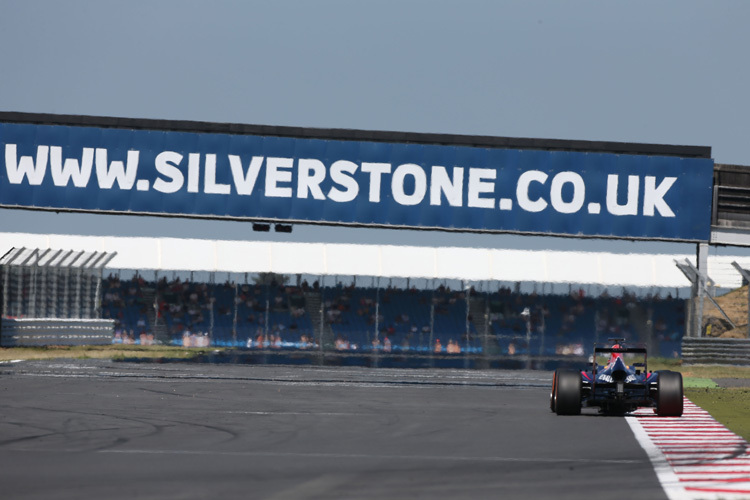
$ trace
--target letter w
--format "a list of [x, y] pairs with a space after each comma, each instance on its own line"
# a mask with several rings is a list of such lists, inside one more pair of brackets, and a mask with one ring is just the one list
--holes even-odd
[[50, 151], [50, 171], [55, 185], [65, 187], [71, 178], [75, 187], [85, 187], [88, 183], [93, 165], [94, 155], [94, 148], [83, 148], [83, 153], [80, 165], [77, 158], [66, 158], [63, 163], [62, 156], [62, 147], [51, 146]]
[[131, 150], [127, 152], [127, 163], [125, 166], [122, 161], [113, 161], [108, 164], [108, 150], [103, 148], [97, 148], [95, 154], [95, 158], [96, 172], [100, 189], [111, 189], [116, 180], [120, 189], [127, 190], [132, 189], [137, 173], [139, 158], [139, 151]]
[[43, 182], [46, 171], [49, 151], [49, 146], [37, 146], [36, 163], [31, 156], [22, 156], [19, 160], [17, 157], [17, 144], [6, 144], [5, 153], [5, 165], [8, 179], [11, 184], [21, 184], [26, 176], [30, 185], [39, 185]]

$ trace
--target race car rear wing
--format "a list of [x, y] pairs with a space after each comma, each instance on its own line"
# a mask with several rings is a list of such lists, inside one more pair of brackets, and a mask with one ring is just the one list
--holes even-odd
[[592, 372], [596, 375], [597, 369], [597, 354], [626, 353], [643, 354], [643, 363], [633, 363], [633, 366], [640, 368], [645, 372], [647, 371], [647, 348], [643, 345], [632, 346], [606, 347], [599, 347], [594, 344], [593, 367]]
[[638, 353], [647, 354], [647, 349], [644, 347], [638, 346], [640, 347], [594, 347], [594, 354], [601, 353]]

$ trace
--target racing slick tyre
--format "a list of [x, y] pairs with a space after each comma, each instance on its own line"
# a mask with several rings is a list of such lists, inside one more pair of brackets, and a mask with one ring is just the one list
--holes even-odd
[[555, 412], [559, 415], [578, 415], [581, 411], [581, 389], [582, 383], [580, 371], [572, 370], [558, 370], [556, 373], [556, 379], [555, 390], [553, 396], [555, 408]]
[[683, 382], [681, 373], [669, 371], [659, 371], [658, 375], [656, 399], [656, 413], [660, 416], [681, 416], [683, 412]]
[[552, 412], [556, 412], [556, 405], [557, 377], [557, 370], [556, 370], [553, 375], [552, 390], [551, 389], [550, 400], [550, 408]]

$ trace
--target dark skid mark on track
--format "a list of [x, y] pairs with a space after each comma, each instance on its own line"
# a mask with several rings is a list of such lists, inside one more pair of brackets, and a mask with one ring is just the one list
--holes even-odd
[[[152, 419], [125, 417], [107, 413], [52, 409], [48, 408], [33, 407], [29, 409], [34, 411], [98, 417], [137, 423], [151, 428], [154, 430], [139, 435], [140, 438], [150, 437], [160, 434], [165, 428], [177, 425], [184, 425], [198, 427], [229, 435], [223, 442], [232, 441], [238, 437], [237, 433], [224, 428], [207, 424], [173, 419], [156, 418]], [[61, 430], [4, 441], [0, 441], [1, 446], [55, 436], [68, 436], [87, 432], [116, 431], [122, 429], [118, 427], [98, 427], [89, 429], [83, 429], [72, 431]], [[118, 438], [115, 442], [107, 444], [95, 449], [100, 451], [114, 447], [129, 441], [124, 438]]]

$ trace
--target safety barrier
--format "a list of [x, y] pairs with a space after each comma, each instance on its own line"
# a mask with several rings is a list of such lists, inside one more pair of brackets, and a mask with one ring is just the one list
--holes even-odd
[[684, 363], [691, 364], [717, 364], [750, 365], [750, 339], [701, 338], [689, 338], [685, 337], [682, 343], [682, 358]]
[[114, 332], [114, 320], [90, 319], [69, 319], [47, 318], [25, 319], [11, 319], [3, 318], [0, 327], [0, 345], [5, 347], [64, 345], [106, 345], [111, 344]]

